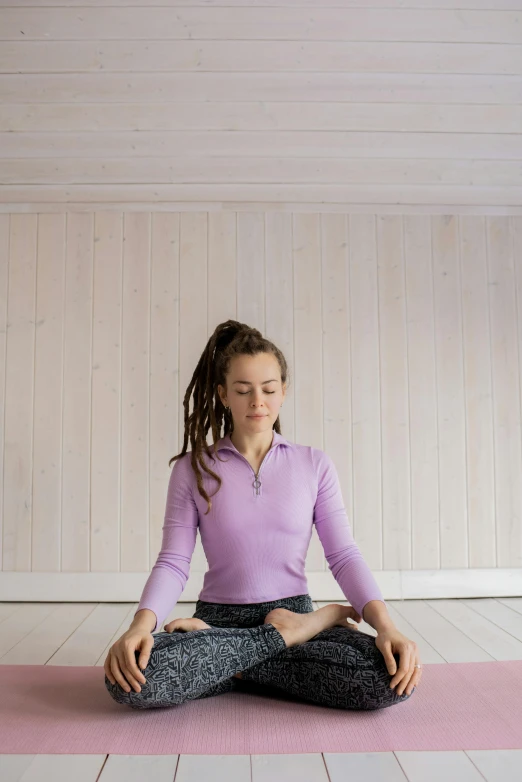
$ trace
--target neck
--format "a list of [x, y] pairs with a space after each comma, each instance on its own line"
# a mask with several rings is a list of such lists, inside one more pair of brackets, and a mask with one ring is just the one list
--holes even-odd
[[258, 434], [254, 436], [247, 435], [235, 430], [230, 435], [230, 439], [235, 448], [242, 454], [246, 456], [251, 456], [255, 458], [260, 458], [264, 456], [272, 446], [274, 431], [273, 429]]

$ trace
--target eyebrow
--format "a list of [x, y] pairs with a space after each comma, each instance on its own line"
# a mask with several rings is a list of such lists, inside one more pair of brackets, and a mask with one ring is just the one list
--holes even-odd
[[[252, 385], [251, 381], [237, 380], [232, 384], [238, 383]], [[263, 381], [262, 385], [263, 384], [264, 384], [272, 382], [277, 382], [277, 380], [275, 379], [271, 379], [269, 380]]]

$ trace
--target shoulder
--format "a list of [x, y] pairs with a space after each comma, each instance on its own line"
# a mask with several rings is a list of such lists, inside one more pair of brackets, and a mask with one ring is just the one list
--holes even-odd
[[330, 468], [333, 466], [333, 461], [327, 453], [321, 449], [317, 448], [311, 448], [311, 457], [316, 470]]
[[292, 454], [299, 460], [300, 469], [307, 467], [319, 483], [328, 475], [336, 471], [335, 465], [331, 457], [323, 450], [315, 447], [297, 444], [293, 444]]
[[314, 467], [314, 473], [320, 490], [326, 489], [338, 484], [339, 480], [336, 466], [331, 456], [323, 450], [316, 448], [312, 448], [312, 456]]
[[[188, 451], [172, 463], [172, 473], [176, 473], [180, 478], [184, 478], [195, 481], [196, 477], [195, 469], [192, 464], [193, 454], [192, 450], [188, 450]], [[214, 451], [213, 445], [210, 445], [211, 458], [209, 458], [205, 451], [201, 451], [201, 459], [207, 467], [212, 467], [213, 461], [212, 455]], [[198, 468], [203, 477], [206, 473], [203, 471], [200, 463], [198, 463]]]
[[319, 449], [313, 448], [312, 446], [291, 442], [289, 447], [286, 445], [282, 445], [278, 450], [288, 459], [294, 460], [299, 469], [308, 468], [312, 471], [315, 471], [317, 463], [319, 459], [315, 454], [320, 453]]
[[189, 480], [193, 472], [191, 462], [191, 451], [188, 451], [172, 463], [171, 470], [171, 481], [174, 477], [178, 480]]
[[184, 467], [188, 464], [190, 464], [191, 456], [192, 451], [187, 451], [186, 453], [179, 457], [174, 461], [172, 465], [173, 469], [179, 469], [180, 467]]

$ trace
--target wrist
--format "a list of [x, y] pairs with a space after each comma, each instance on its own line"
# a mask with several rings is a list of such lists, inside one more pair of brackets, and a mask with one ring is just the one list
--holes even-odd
[[379, 633], [388, 630], [393, 629], [395, 626], [388, 612], [385, 604], [383, 600], [370, 600], [363, 608], [363, 619]]
[[374, 628], [377, 631], [378, 635], [379, 633], [383, 633], [391, 631], [395, 629], [395, 625], [392, 623], [386, 623]]
[[157, 616], [152, 610], [144, 608], [137, 611], [131, 623], [130, 627], [134, 629], [140, 629], [152, 633], [157, 624]]

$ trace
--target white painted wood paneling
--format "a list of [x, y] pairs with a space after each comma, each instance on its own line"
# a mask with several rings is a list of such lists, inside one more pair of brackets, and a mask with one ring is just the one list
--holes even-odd
[[357, 8], [342, 8], [320, 3], [305, 13], [279, 2], [273, 5], [271, 13], [253, 3], [230, 5], [223, 3], [215, 7], [184, 4], [170, 8], [160, 4], [154, 6], [154, 13], [142, 5], [134, 7], [130, 16], [123, 7], [100, 8], [86, 2], [80, 15], [74, 8], [62, 8], [59, 14], [49, 14], [50, 8], [21, 8], [6, 6], [3, 15], [4, 39], [10, 41], [89, 40], [149, 39], [229, 40], [281, 40], [286, 42], [298, 39], [312, 40], [428, 42], [520, 43], [520, 33], [516, 28], [520, 18], [518, 11], [503, 10], [501, 14], [494, 5], [484, 10], [458, 8], [459, 14], [452, 9], [432, 8], [382, 8], [380, 2], [369, 8], [360, 3]]
[[[124, 297], [122, 281], [123, 260], [123, 229], [123, 214], [116, 212], [100, 212], [95, 214], [93, 247], [91, 397], [90, 494], [90, 570], [104, 573], [120, 569], [120, 519], [122, 454], [120, 439], [122, 409], [121, 411], [120, 383], [122, 368], [122, 332]], [[148, 564], [144, 558], [144, 567]]]
[[62, 410], [61, 495], [61, 558], [60, 571], [90, 571], [90, 495], [92, 380], [92, 289], [94, 234], [94, 214], [68, 214], [66, 230], [65, 273], [65, 290], [63, 316], [64, 339], [62, 349]]
[[[515, 229], [517, 238], [521, 236], [519, 221], [515, 222], [516, 228], [509, 230], [510, 220], [504, 216], [487, 220], [486, 240], [487, 244], [490, 333], [492, 357], [492, 381], [494, 428], [495, 515], [497, 520], [495, 545], [497, 566], [515, 558], [518, 566], [522, 566], [522, 513], [521, 398], [521, 367], [522, 309], [521, 305], [522, 281], [522, 261], [519, 244], [515, 246]], [[511, 472], [519, 479], [512, 482], [507, 475]]]
[[32, 569], [32, 500], [33, 468], [32, 463], [34, 420], [33, 411], [35, 334], [35, 304], [38, 215], [14, 215], [10, 217], [9, 254], [4, 257], [4, 267], [7, 277], [7, 284], [5, 289], [3, 330], [5, 335], [5, 360], [3, 364], [4, 410], [3, 470], [2, 479], [2, 569], [28, 571]]
[[[71, 463], [72, 457], [63, 435], [67, 422], [67, 413], [74, 404], [74, 392], [65, 402], [62, 389], [71, 387], [64, 375], [64, 353], [66, 341], [69, 348], [78, 327], [67, 320], [65, 283], [67, 274], [66, 251], [72, 249], [73, 242], [67, 232], [67, 215], [63, 213], [50, 213], [37, 216], [36, 269], [31, 269], [31, 281], [27, 280], [22, 286], [30, 293], [34, 279], [35, 295], [30, 304], [36, 315], [28, 323], [34, 335], [34, 351], [27, 356], [34, 364], [34, 374], [31, 378], [33, 401], [33, 411], [28, 422], [32, 429], [32, 451], [20, 455], [23, 464], [27, 464], [32, 470], [30, 496], [31, 509], [30, 526], [31, 533], [30, 570], [34, 572], [57, 571], [68, 568], [89, 569], [88, 559], [83, 558], [80, 551], [76, 559], [68, 561], [65, 552], [68, 545], [74, 545], [74, 535], [78, 533], [78, 543], [88, 557], [88, 548], [85, 544], [89, 531], [88, 519], [83, 508], [83, 528], [78, 524], [79, 498], [75, 493], [75, 510], [69, 517], [67, 510], [71, 489], [67, 469]], [[79, 238], [81, 250], [77, 260], [80, 265], [85, 262], [88, 243], [84, 235]], [[74, 285], [75, 273], [69, 283], [69, 293], [82, 295]], [[62, 509], [72, 523], [62, 531]], [[78, 301], [72, 309], [78, 316], [77, 324], [81, 323], [80, 306]], [[80, 286], [86, 281], [81, 268], [77, 268]], [[90, 378], [91, 368], [89, 355], [86, 364], [86, 371]], [[67, 496], [62, 495], [62, 486], [69, 486]], [[87, 214], [80, 217], [90, 223], [93, 218]], [[91, 324], [87, 321], [87, 337], [90, 338]], [[88, 275], [90, 265], [86, 262], [83, 271]], [[83, 481], [88, 480], [87, 468], [81, 477]], [[76, 430], [76, 444], [79, 444], [79, 430]], [[3, 566], [10, 570], [8, 557]], [[67, 321], [71, 327], [66, 336]], [[87, 419], [87, 434], [90, 424]], [[74, 469], [72, 475], [79, 475]]]
[[149, 461], [150, 351], [150, 277], [151, 215], [146, 213], [127, 214], [124, 221], [123, 300], [124, 313], [122, 324], [121, 365], [121, 432], [120, 555], [121, 569], [129, 571], [141, 570], [148, 565], [147, 547], [148, 541], [148, 531], [142, 520], [149, 517], [149, 499], [150, 467]]
[[[170, 457], [181, 450], [184, 432], [184, 395], [208, 337], [218, 323], [233, 316], [258, 328], [282, 349], [290, 367], [290, 390], [280, 415], [284, 434], [292, 440], [328, 450], [336, 462], [349, 519], [362, 554], [392, 597], [439, 597], [517, 594], [516, 569], [522, 568], [521, 271], [522, 235], [522, 10], [519, 0], [383, 0], [369, 5], [356, 0], [301, 0], [161, 1], [152, 7], [140, 0], [21, 0], [0, 0], [0, 334], [0, 436], [1, 448], [0, 563], [8, 600], [20, 597], [18, 575], [28, 574], [23, 594], [55, 594], [58, 575], [70, 599], [95, 599], [89, 574], [100, 574], [112, 599], [138, 599], [135, 576], [145, 579], [160, 550]], [[338, 594], [314, 529], [305, 565], [320, 598]], [[195, 597], [207, 562], [198, 536], [185, 596]]]
[[[55, 599], [57, 582], [45, 582], [45, 574], [71, 574], [65, 591], [71, 599], [101, 599], [79, 574], [105, 574], [107, 599], [139, 599], [132, 573], [144, 581], [159, 552], [171, 457], [181, 449], [184, 431], [183, 399], [202, 350], [216, 323], [234, 316], [257, 327], [283, 349], [290, 368], [290, 389], [280, 414], [284, 434], [294, 441], [328, 450], [337, 466], [348, 516], [362, 554], [381, 581], [386, 598], [518, 595], [521, 586], [507, 572], [522, 568], [520, 378], [521, 218], [502, 216], [318, 214], [248, 212], [106, 213], [14, 214], [4, 220], [4, 348], [5, 426], [2, 519], [2, 568], [4, 575], [31, 573], [24, 599]], [[340, 598], [314, 529], [306, 564], [315, 599]], [[184, 597], [194, 599], [207, 564], [199, 536]], [[22, 599], [22, 583], [4, 579], [6, 600]], [[121, 583], [116, 596], [113, 574], [121, 572]], [[499, 572], [496, 584], [485, 576]]]
[[[406, 428], [409, 432], [409, 466], [411, 529], [411, 566], [414, 570], [440, 568], [439, 543], [440, 535], [438, 469], [437, 382], [437, 372], [435, 350], [435, 335], [431, 233], [433, 218], [426, 216], [417, 217], [405, 216], [403, 230], [404, 266], [404, 313], [407, 323], [407, 352], [408, 381], [407, 385], [408, 409]], [[417, 525], [416, 518], [423, 521]]]
[[[492, 10], [520, 10], [520, 0], [439, 0], [394, 0], [378, 0], [378, 8], [437, 8], [454, 10], [467, 9]], [[53, 6], [95, 6], [106, 5], [105, 0], [54, 0]], [[274, 7], [274, 0], [227, 0], [227, 6], [248, 7], [252, 5]], [[294, 7], [315, 8], [318, 0], [278, 0], [277, 7]], [[330, 0], [326, 6], [333, 8], [358, 8], [365, 7], [360, 0]], [[160, 0], [154, 4], [159, 7], [184, 7], [188, 5], [187, 0]], [[17, 0], [17, 6], [44, 7], [50, 5], [50, 0]], [[190, 5], [194, 7], [201, 6], [205, 7], [222, 6], [224, 0], [191, 0]], [[112, 0], [111, 6], [143, 6], [143, 0]], [[0, 7], [9, 7], [13, 5], [12, 0], [0, 0]]]
[[386, 210], [395, 205], [429, 210], [446, 205], [456, 212], [470, 207], [475, 214], [491, 214], [500, 207], [522, 213], [521, 99], [522, 95], [522, 8], [517, 0], [448, 0], [442, 4], [432, 0], [388, 0], [370, 5], [352, 0], [263, 3], [241, 0], [228, 4], [168, 2], [153, 5], [119, 2], [106, 7], [97, 0], [71, 4], [48, 2], [14, 4], [3, 0], [0, 4], [0, 101], [0, 209], [7, 212], [76, 209], [107, 207], [148, 212], [157, 207], [178, 211], [180, 204], [209, 203], [218, 207], [249, 203], [254, 212], [294, 204], [314, 204], [315, 214], [340, 204]]
[[[183, 430], [179, 428], [179, 412], [182, 408], [182, 392], [179, 385], [179, 358], [180, 342], [172, 336], [179, 333], [180, 299], [179, 233], [180, 223], [179, 214], [152, 214], [151, 255], [151, 282], [150, 295], [154, 305], [150, 306], [149, 361], [150, 369], [148, 419], [149, 423], [148, 444], [148, 453], [150, 480], [148, 488], [149, 508], [148, 568], [153, 568], [162, 540], [162, 531], [166, 500], [164, 480], [165, 468], [171, 456], [179, 452], [178, 442], [182, 443]], [[206, 570], [206, 561], [193, 560], [196, 570]]]
[[349, 215], [349, 297], [346, 304], [350, 319], [350, 340], [348, 348], [350, 355], [350, 395], [348, 400], [351, 406], [351, 443], [353, 472], [352, 483], [348, 496], [352, 497], [352, 514], [354, 535], [369, 566], [375, 570], [384, 569], [383, 532], [381, 511], [382, 503], [382, 487], [380, 449], [379, 348], [376, 218], [372, 215]]

